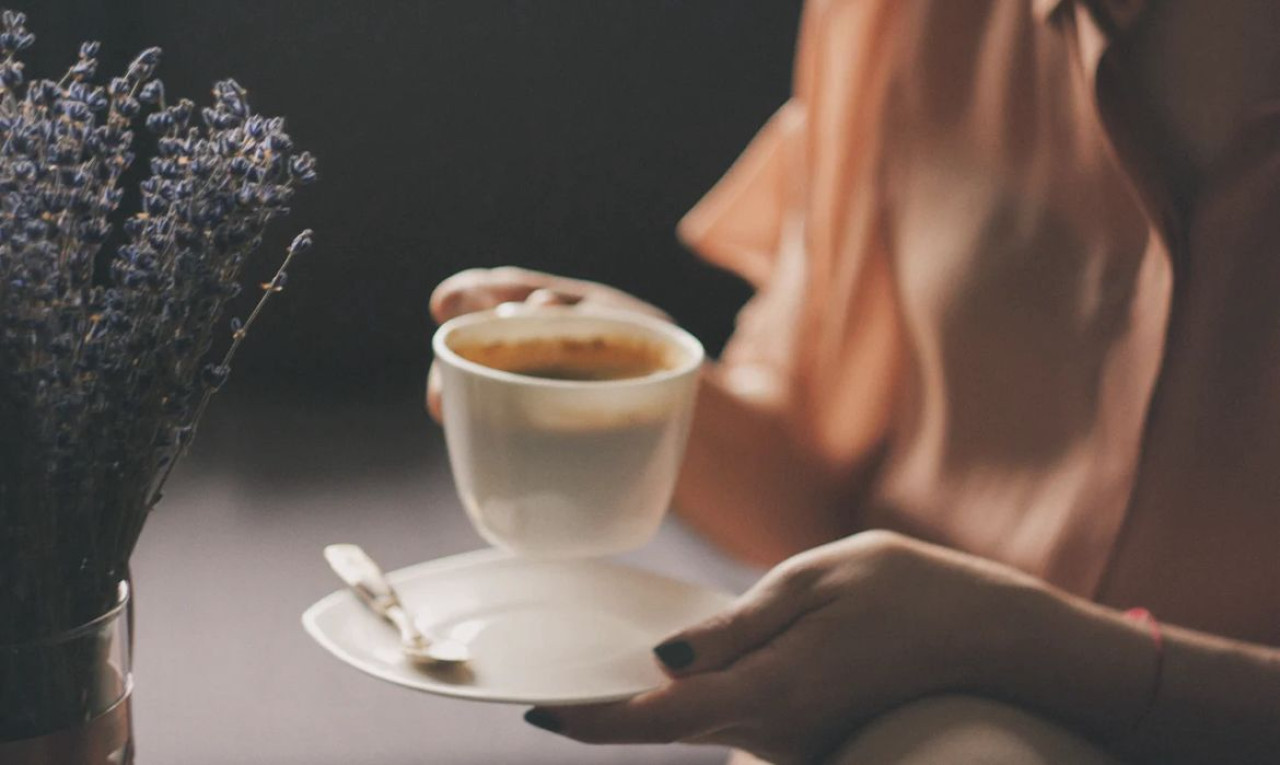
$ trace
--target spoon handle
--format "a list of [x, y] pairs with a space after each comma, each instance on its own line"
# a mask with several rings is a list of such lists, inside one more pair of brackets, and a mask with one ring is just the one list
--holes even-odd
[[403, 607], [395, 591], [380, 568], [361, 547], [353, 544], [334, 544], [324, 548], [324, 555], [331, 567], [348, 586], [371, 610], [396, 627], [399, 633], [401, 650], [414, 663], [422, 666], [456, 668], [469, 662], [470, 655], [466, 645], [453, 640], [429, 640], [419, 629]]
[[389, 612], [401, 610], [399, 599], [380, 568], [360, 546], [352, 544], [335, 544], [326, 546], [324, 553], [326, 559], [333, 570], [358, 596], [378, 614], [390, 620], [395, 621]]

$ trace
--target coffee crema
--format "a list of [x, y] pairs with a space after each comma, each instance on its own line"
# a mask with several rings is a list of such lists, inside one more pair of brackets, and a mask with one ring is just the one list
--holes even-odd
[[642, 377], [673, 368], [674, 364], [671, 352], [661, 345], [638, 338], [611, 336], [597, 336], [585, 338], [545, 337], [475, 343], [460, 343], [450, 346], [453, 351], [466, 360], [497, 370], [538, 378], [571, 381], [610, 381]]

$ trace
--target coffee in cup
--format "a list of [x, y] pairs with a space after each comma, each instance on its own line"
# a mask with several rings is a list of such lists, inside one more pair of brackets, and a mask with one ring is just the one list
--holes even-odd
[[454, 344], [451, 349], [462, 358], [489, 368], [537, 378], [573, 381], [607, 381], [643, 377], [672, 367], [677, 361], [669, 348], [642, 338], [603, 334], [589, 337], [534, 337], [512, 340], [499, 340]]

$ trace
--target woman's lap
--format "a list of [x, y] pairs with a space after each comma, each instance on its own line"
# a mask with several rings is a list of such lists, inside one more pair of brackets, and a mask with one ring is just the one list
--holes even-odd
[[[1018, 708], [979, 698], [962, 696], [940, 696], [924, 699], [902, 707], [872, 721], [841, 747], [838, 753], [828, 761], [828, 765], [1120, 765], [1118, 761], [1081, 738], [1050, 722]], [[749, 765], [758, 761], [738, 753], [729, 765]]]

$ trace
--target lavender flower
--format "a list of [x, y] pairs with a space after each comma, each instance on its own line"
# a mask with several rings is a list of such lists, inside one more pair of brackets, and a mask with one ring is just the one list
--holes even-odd
[[[296, 187], [315, 181], [315, 159], [295, 149], [282, 120], [253, 114], [244, 89], [232, 79], [214, 84], [212, 105], [201, 109], [185, 98], [171, 103], [161, 81], [154, 78], [161, 50], [149, 48], [105, 86], [94, 84], [99, 44], [84, 43], [75, 62], [60, 80], [30, 80], [15, 56], [34, 42], [22, 13], [0, 12], [0, 582], [4, 582], [0, 645], [22, 632], [65, 625], [112, 598], [145, 519], [178, 457], [189, 444], [210, 397], [226, 383], [234, 354], [270, 296], [284, 288], [289, 263], [311, 246], [311, 231], [298, 235], [254, 311], [226, 335], [222, 318], [227, 302], [239, 292], [240, 273], [272, 220], [286, 213]], [[106, 253], [123, 195], [120, 179], [133, 162], [139, 121], [155, 136], [148, 177], [140, 183], [140, 209], [120, 221], [125, 243]], [[60, 610], [47, 608], [47, 593], [84, 592]], [[229, 346], [217, 362], [206, 361], [219, 339]]]

